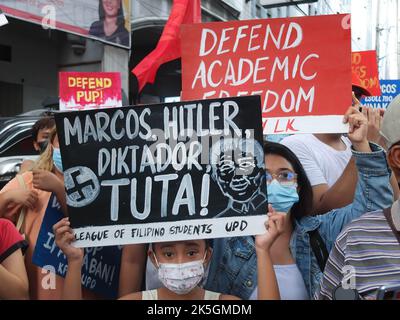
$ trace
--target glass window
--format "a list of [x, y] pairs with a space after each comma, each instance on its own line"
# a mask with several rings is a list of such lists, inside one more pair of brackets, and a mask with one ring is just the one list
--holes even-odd
[[0, 154], [0, 157], [18, 156], [23, 155], [36, 155], [39, 153], [34, 149], [33, 145], [33, 141], [32, 137], [27, 137], [22, 140], [16, 143], [10, 147], [4, 152]]

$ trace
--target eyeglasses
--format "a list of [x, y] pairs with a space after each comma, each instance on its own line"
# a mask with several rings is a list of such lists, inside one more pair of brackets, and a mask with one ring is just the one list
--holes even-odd
[[265, 175], [266, 173], [267, 184], [270, 184], [273, 180], [274, 178], [282, 185], [288, 186], [292, 186], [296, 184], [297, 180], [297, 174], [290, 171], [282, 171], [277, 174], [272, 174], [266, 171]]

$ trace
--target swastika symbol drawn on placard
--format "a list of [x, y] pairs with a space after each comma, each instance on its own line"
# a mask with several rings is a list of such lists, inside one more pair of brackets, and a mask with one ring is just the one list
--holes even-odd
[[100, 191], [100, 187], [98, 179], [94, 172], [89, 168], [81, 166], [70, 168], [65, 171], [64, 174], [65, 187], [67, 195], [67, 205], [74, 207], [82, 207], [87, 205], [93, 202], [98, 196]]

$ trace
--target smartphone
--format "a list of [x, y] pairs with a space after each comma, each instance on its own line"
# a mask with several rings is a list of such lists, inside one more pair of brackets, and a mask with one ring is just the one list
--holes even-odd
[[400, 283], [399, 285], [385, 286], [383, 286], [378, 289], [377, 296], [377, 300], [400, 300]]

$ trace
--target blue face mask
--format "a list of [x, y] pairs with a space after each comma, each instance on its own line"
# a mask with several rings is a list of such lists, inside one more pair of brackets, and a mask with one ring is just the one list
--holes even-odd
[[59, 171], [62, 172], [63, 172], [63, 168], [61, 156], [60, 149], [58, 148], [53, 147], [53, 156], [52, 156], [54, 164]]
[[275, 178], [267, 187], [268, 201], [277, 212], [283, 212], [288, 213], [292, 206], [299, 201], [299, 197], [297, 191], [297, 183], [293, 186], [284, 186], [279, 183]]

